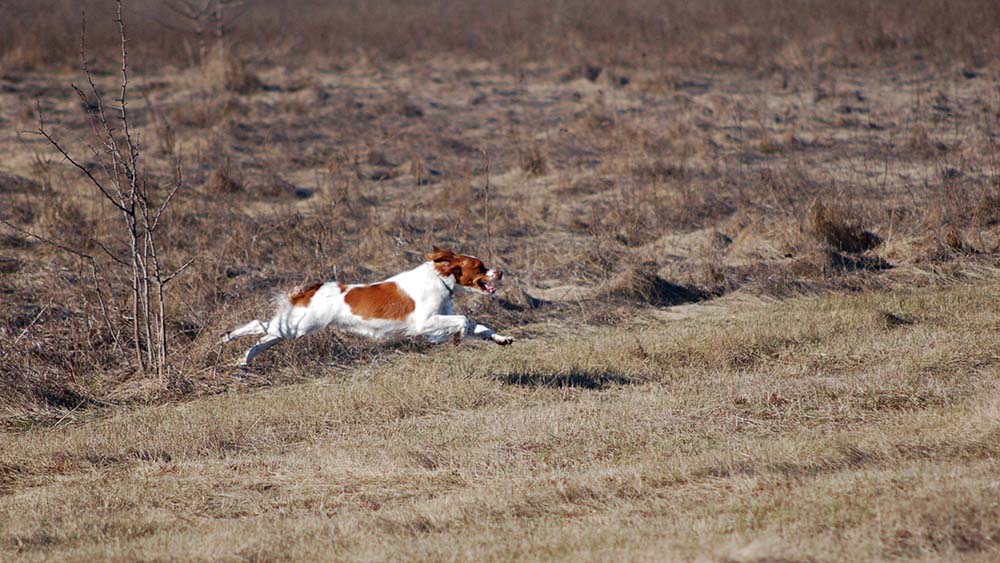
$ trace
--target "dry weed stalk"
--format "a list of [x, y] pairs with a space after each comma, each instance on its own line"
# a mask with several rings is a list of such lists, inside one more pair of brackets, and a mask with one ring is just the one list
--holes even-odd
[[487, 259], [492, 262], [493, 254], [490, 224], [490, 172], [492, 163], [488, 152], [485, 147], [481, 147], [480, 151], [483, 157], [484, 163], [485, 182], [484, 189], [484, 222], [486, 238], [487, 255]]
[[[162, 380], [166, 370], [168, 347], [165, 312], [166, 288], [168, 283], [191, 264], [191, 260], [172, 272], [164, 271], [156, 236], [165, 211], [182, 184], [179, 162], [175, 165], [175, 183], [159, 201], [140, 170], [140, 149], [137, 135], [133, 135], [128, 110], [128, 89], [129, 85], [127, 39], [121, 0], [116, 1], [116, 15], [121, 49], [120, 94], [112, 108], [118, 112], [122, 130], [117, 131], [109, 116], [100, 90], [95, 83], [88, 63], [86, 49], [86, 20], [84, 16], [81, 36], [80, 55], [90, 94], [74, 84], [74, 90], [88, 108], [88, 99], [93, 101], [89, 113], [93, 136], [100, 144], [100, 149], [89, 146], [103, 173], [101, 178], [74, 158], [46, 128], [40, 103], [38, 107], [39, 126], [37, 131], [110, 202], [121, 216], [120, 228], [128, 239], [129, 257], [122, 257], [95, 239], [97, 244], [114, 264], [129, 269], [131, 274], [132, 342], [136, 365], [145, 373], [154, 373]], [[93, 257], [57, 243], [53, 245], [90, 261], [105, 317], [109, 320], [98, 280], [98, 269]], [[108, 320], [109, 329], [116, 334]]]

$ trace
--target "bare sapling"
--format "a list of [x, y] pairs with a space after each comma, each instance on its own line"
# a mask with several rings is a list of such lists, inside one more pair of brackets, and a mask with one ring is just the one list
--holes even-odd
[[198, 59], [203, 62], [207, 59], [212, 42], [217, 55], [225, 54], [227, 37], [234, 23], [247, 10], [245, 0], [170, 0], [164, 3], [168, 10], [184, 23], [182, 28], [160, 20], [160, 24], [176, 31], [188, 32], [194, 35], [198, 45]]
[[164, 268], [163, 253], [158, 238], [164, 216], [173, 198], [183, 184], [179, 163], [175, 163], [175, 180], [165, 191], [149, 181], [143, 171], [139, 138], [130, 123], [129, 92], [128, 44], [121, 0], [116, 0], [116, 22], [119, 30], [121, 51], [120, 88], [117, 98], [108, 104], [95, 82], [87, 58], [85, 17], [81, 36], [80, 55], [87, 86], [72, 86], [84, 103], [92, 128], [92, 143], [87, 146], [99, 165], [95, 170], [80, 163], [47, 128], [39, 105], [38, 111], [39, 123], [37, 133], [45, 138], [93, 187], [96, 195], [110, 203], [119, 219], [118, 232], [127, 243], [128, 257], [97, 241], [97, 245], [111, 261], [111, 266], [126, 270], [129, 287], [131, 315], [122, 315], [124, 321], [131, 324], [131, 347], [135, 364], [143, 373], [155, 375], [162, 380], [166, 371], [169, 348], [165, 306], [168, 284], [190, 265], [190, 261], [173, 270]]

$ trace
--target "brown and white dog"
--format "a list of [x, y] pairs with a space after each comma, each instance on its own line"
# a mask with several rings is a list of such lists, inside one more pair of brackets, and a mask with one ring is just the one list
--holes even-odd
[[254, 320], [227, 333], [222, 339], [223, 343], [247, 336], [261, 336], [256, 344], [245, 352], [241, 364], [246, 365], [258, 354], [284, 339], [303, 337], [332, 324], [345, 331], [375, 338], [422, 336], [437, 344], [453, 338], [456, 343], [469, 334], [503, 345], [512, 344], [513, 338], [499, 334], [483, 325], [472, 322], [466, 316], [453, 314], [453, 296], [456, 289], [484, 294], [493, 294], [503, 274], [500, 270], [487, 269], [479, 259], [473, 256], [456, 254], [450, 250], [436, 247], [426, 257], [428, 261], [411, 270], [403, 272], [378, 283], [345, 285], [334, 281], [299, 288], [279, 299], [277, 311], [269, 321]]

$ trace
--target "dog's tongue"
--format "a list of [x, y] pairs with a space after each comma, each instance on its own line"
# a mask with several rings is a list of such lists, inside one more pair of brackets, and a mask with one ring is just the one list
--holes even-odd
[[485, 290], [489, 293], [493, 294], [496, 290], [496, 287], [484, 283], [483, 285]]

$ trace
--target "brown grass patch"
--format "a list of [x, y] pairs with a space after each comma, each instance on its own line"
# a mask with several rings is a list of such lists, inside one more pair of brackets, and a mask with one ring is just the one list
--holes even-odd
[[[511, 61], [564, 59], [562, 76], [629, 87], [629, 75], [620, 71], [621, 63], [642, 55], [667, 65], [703, 68], [728, 65], [789, 66], [808, 68], [813, 64], [840, 68], [850, 63], [886, 63], [911, 61], [915, 54], [929, 61], [960, 62], [973, 70], [989, 62], [998, 45], [995, 35], [985, 31], [998, 22], [988, 0], [971, 0], [958, 5], [940, 0], [923, 3], [916, 9], [901, 0], [884, 1], [876, 6], [857, 0], [843, 0], [818, 6], [784, 2], [778, 10], [763, 0], [744, 2], [712, 2], [696, 6], [677, 1], [665, 2], [638, 1], [609, 10], [598, 0], [574, 0], [566, 4], [538, 4], [524, 0], [489, 2], [475, 8], [453, 2], [434, 4], [348, 1], [335, 5], [317, 0], [295, 0], [287, 4], [257, 3], [227, 28], [227, 43], [242, 52], [287, 62], [304, 61], [376, 63], [384, 61], [415, 61], [428, 52], [478, 58], [500, 58]], [[79, 13], [62, 0], [8, 0], [0, 36], [0, 56], [8, 69], [32, 69], [56, 64], [72, 66], [78, 50]], [[197, 38], [188, 22], [157, 1], [137, 0], [127, 7], [144, 18], [133, 18], [132, 28], [143, 41], [132, 46], [135, 59], [168, 64], [198, 63]], [[114, 25], [105, 5], [87, 3], [93, 52], [112, 50]]]
[[807, 220], [809, 229], [812, 234], [831, 247], [839, 251], [857, 253], [869, 250], [879, 245], [882, 241], [880, 237], [864, 228], [862, 221], [846, 209], [817, 201], [808, 208]]
[[698, 290], [673, 283], [664, 279], [657, 274], [655, 262], [632, 267], [612, 278], [597, 297], [632, 304], [641, 304], [657, 306], [667, 306], [693, 302], [703, 299], [705, 295]]
[[240, 95], [247, 95], [255, 93], [263, 89], [264, 85], [258, 76], [250, 70], [246, 63], [233, 55], [221, 53], [213, 53], [202, 64], [200, 70], [204, 86], [209, 90], [222, 90]]
[[243, 181], [238, 172], [233, 166], [231, 160], [227, 158], [224, 162], [211, 173], [204, 185], [204, 189], [213, 194], [233, 194], [243, 192], [245, 188]]
[[519, 157], [521, 169], [531, 176], [543, 176], [547, 173], [548, 169], [547, 161], [536, 145], [532, 145], [521, 152]]
[[[997, 403], [992, 394], [996, 313], [986, 305], [996, 282], [921, 291], [814, 298], [745, 305], [672, 323], [669, 331], [643, 320], [621, 327], [581, 328], [519, 341], [520, 353], [497, 347], [447, 347], [341, 372], [327, 367], [322, 381], [137, 408], [52, 429], [36, 428], [8, 435], [11, 447], [0, 450], [0, 519], [4, 525], [0, 553], [23, 558], [118, 556], [141, 548], [154, 555], [267, 553], [269, 557], [307, 559], [338, 549], [344, 559], [437, 559], [460, 548], [493, 560], [548, 560], [555, 551], [575, 559], [596, 552], [603, 558], [677, 558], [708, 552], [736, 561], [812, 560], [815, 552], [837, 551], [857, 560], [925, 556], [988, 559], [995, 548], [1000, 503], [988, 492], [995, 473]], [[234, 526], [257, 530], [250, 542], [233, 533]], [[657, 544], [667, 529], [674, 540]]]

